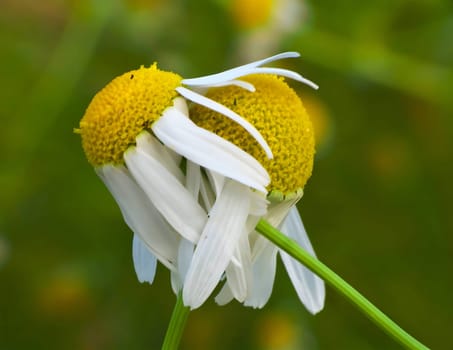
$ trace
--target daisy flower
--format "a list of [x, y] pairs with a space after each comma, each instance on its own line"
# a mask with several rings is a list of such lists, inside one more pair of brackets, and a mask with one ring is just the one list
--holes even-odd
[[[289, 77], [310, 84], [311, 83], [296, 73], [283, 69], [260, 67], [264, 64], [284, 58], [297, 57], [298, 53], [288, 52], [219, 73], [195, 79], [184, 79], [175, 73], [159, 70], [155, 64], [148, 68], [142, 67], [117, 77], [95, 95], [87, 109], [76, 132], [81, 135], [82, 145], [88, 160], [114, 197], [127, 224], [134, 233], [133, 248], [134, 265], [140, 281], [152, 282], [155, 274], [156, 259], [172, 271], [175, 289], [179, 289], [191, 257], [194, 245], [198, 244], [208, 223], [209, 192], [193, 175], [198, 167], [209, 170], [211, 175], [233, 180], [233, 186], [243, 186], [259, 193], [266, 193], [266, 187], [270, 181], [269, 175], [262, 165], [248, 153], [210, 130], [196, 125], [188, 116], [188, 101], [225, 116], [253, 139], [263, 151], [267, 160], [273, 156], [268, 143], [251, 123], [232, 110], [195, 91], [214, 87], [235, 86], [250, 93], [255, 89], [251, 83], [238, 79], [249, 74], [271, 73]], [[204, 194], [205, 204], [200, 204], [198, 192]], [[189, 177], [182, 170], [185, 164]]]
[[[300, 99], [281, 77], [264, 74], [242, 77], [244, 81], [253, 85], [255, 89], [253, 93], [234, 86], [209, 89], [206, 96], [241, 115], [254, 125], [272, 149], [274, 157], [270, 160], [252, 137], [222, 115], [198, 105], [193, 106], [190, 111], [191, 118], [199, 126], [233, 143], [259, 161], [269, 173], [271, 179], [266, 192], [269, 205], [262, 205], [258, 211], [256, 198], [259, 193], [251, 188], [234, 180], [217, 176], [212, 185], [217, 195], [211, 216], [195, 252], [184, 285], [184, 301], [196, 306], [214, 290], [205, 290], [207, 285], [215, 286], [221, 276], [219, 270], [225, 269], [226, 282], [216, 300], [220, 304], [224, 304], [235, 298], [250, 307], [263, 307], [271, 295], [276, 269], [276, 256], [280, 255], [300, 299], [311, 313], [317, 313], [323, 308], [325, 295], [324, 283], [321, 279], [253, 230], [257, 222], [261, 217], [293, 239], [313, 255], [315, 255], [295, 205], [302, 196], [304, 187], [312, 172], [314, 152], [314, 140], [313, 127]], [[207, 233], [209, 224], [217, 228]], [[223, 208], [217, 219], [217, 206]], [[232, 256], [224, 257], [226, 249]], [[203, 266], [201, 274], [198, 265]], [[222, 224], [217, 225], [215, 219]]]

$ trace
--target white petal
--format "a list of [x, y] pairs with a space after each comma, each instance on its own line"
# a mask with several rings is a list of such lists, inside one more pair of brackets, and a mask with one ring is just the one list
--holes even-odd
[[[246, 225], [245, 225], [247, 233], [248, 231], [249, 233], [249, 242], [250, 240], [250, 236], [253, 234], [257, 224], [262, 217], [261, 216], [257, 216], [250, 214], [249, 213], [249, 217], [247, 219]], [[251, 210], [255, 210], [252, 208], [251, 206]]]
[[184, 180], [184, 175], [179, 167], [179, 163], [176, 163], [175, 160], [169, 152], [171, 150], [163, 145], [153, 136], [147, 131], [142, 131], [136, 138], [137, 149], [146, 153], [160, 163], [175, 177], [179, 180], [182, 184]]
[[125, 153], [124, 157], [127, 165], [132, 174], [140, 186], [157, 209], [174, 229], [185, 238], [195, 243], [197, 242], [207, 219], [207, 215], [198, 203], [184, 186], [160, 163], [156, 159], [134, 147], [130, 147]]
[[176, 97], [173, 101], [173, 106], [181, 112], [187, 116], [189, 115], [189, 112], [186, 100], [184, 98], [180, 97]]
[[173, 150], [167, 147], [166, 148], [167, 152], [169, 156], [173, 159], [173, 161], [176, 165], [180, 166], [182, 160], [182, 156]]
[[176, 262], [177, 254], [177, 249], [179, 237], [163, 218], [149, 200], [147, 196], [133, 179], [126, 168], [123, 166], [106, 165], [95, 170], [109, 189], [118, 204], [126, 222], [135, 234], [139, 235], [141, 239], [161, 262], [170, 269], [175, 269], [174, 263]]
[[228, 303], [234, 299], [234, 297], [232, 293], [228, 283], [225, 283], [221, 290], [217, 295], [215, 298], [215, 302], [219, 305], [224, 305]]
[[273, 158], [272, 152], [269, 146], [263, 137], [255, 127], [245, 119], [239, 115], [223, 105], [208, 98], [195, 92], [183, 87], [179, 87], [175, 90], [186, 98], [194, 102], [226, 116], [244, 128], [258, 143], [262, 147], [266, 154], [269, 159]]
[[[221, 82], [214, 84], [207, 85], [206, 88], [219, 87], [235, 85], [251, 92], [255, 92], [256, 90], [253, 84], [250, 83], [242, 80], [228, 80], [230, 81]], [[203, 88], [202, 84], [200, 87]]]
[[170, 277], [171, 287], [173, 291], [176, 295], [180, 292], [182, 284], [179, 273], [177, 270], [172, 270], [171, 273]]
[[188, 240], [182, 239], [179, 246], [178, 253], [177, 271], [172, 271], [171, 280], [172, 288], [175, 294], [178, 294], [182, 288], [188, 270], [193, 256], [194, 250], [194, 244]]
[[252, 248], [252, 262], [255, 262], [258, 258], [259, 255], [267, 248], [268, 244], [269, 241], [255, 231], [252, 231], [249, 236], [250, 236], [249, 240], [251, 244]]
[[188, 159], [206, 168], [210, 169], [260, 191], [267, 193], [265, 187], [271, 181], [266, 171], [257, 160], [233, 144], [214, 134], [206, 130], [195, 125], [192, 121], [175, 109], [170, 107], [163, 114], [153, 125], [152, 129], [155, 134], [167, 147], [171, 148]]
[[187, 159], [186, 164], [186, 187], [193, 197], [197, 200], [199, 195], [201, 183], [202, 179], [201, 170], [199, 165]]
[[275, 277], [276, 267], [276, 257], [278, 250], [275, 245], [263, 237], [259, 236], [256, 243], [262, 246], [258, 255], [253, 258], [252, 267], [253, 280], [252, 281], [252, 287], [244, 303], [244, 305], [256, 308], [261, 308], [266, 304], [272, 293], [273, 285]]
[[251, 70], [248, 74], [272, 74], [286, 77], [298, 81], [307, 85], [313, 88], [314, 89], [318, 89], [319, 87], [318, 85], [311, 81], [305, 78], [299, 74], [293, 71], [285, 69], [278, 68], [262, 67], [264, 68], [258, 67], [260, 68], [255, 68]]
[[211, 185], [214, 190], [215, 194], [218, 195], [220, 194], [223, 188], [225, 181], [225, 177], [222, 175], [216, 172], [211, 170], [206, 170], [206, 174]]
[[256, 260], [256, 258], [263, 248], [264, 250], [265, 244], [260, 244], [260, 242], [264, 243], [268, 240], [260, 239], [262, 237], [259, 233], [255, 231], [256, 226], [262, 217], [258, 216], [250, 215], [250, 213], [245, 226], [247, 232], [249, 232], [248, 236], [249, 244], [251, 248], [251, 254], [252, 262]]
[[191, 86], [209, 85], [216, 84], [226, 81], [230, 81], [242, 76], [250, 74], [249, 70], [274, 61], [286, 58], [297, 57], [301, 55], [296, 52], [286, 52], [284, 53], [278, 54], [261, 60], [250, 63], [219, 73], [197, 78], [190, 79], [186, 79], [182, 80], [182, 84], [186, 85]]
[[247, 294], [252, 282], [251, 255], [250, 247], [247, 236], [247, 232], [244, 231], [240, 237], [231, 261], [226, 270], [227, 282], [234, 298], [240, 302], [243, 302], [247, 296]]
[[194, 248], [195, 248], [193, 243], [188, 241], [189, 240], [182, 240], [178, 251], [178, 269], [180, 273], [181, 277], [181, 281], [184, 281], [186, 277], [188, 271], [194, 254]]
[[[286, 253], [280, 249], [281, 257], [292, 282], [301, 301], [312, 314], [316, 314], [323, 309], [325, 297], [325, 288], [323, 280]], [[294, 240], [309, 253], [316, 257], [315, 253], [310, 242], [296, 207], [294, 206], [290, 211], [282, 226], [281, 231]]]
[[265, 218], [271, 225], [275, 227], [279, 227], [281, 223], [286, 217], [291, 208], [296, 204], [300, 197], [297, 198], [287, 199], [280, 202], [272, 203], [272, 200], [268, 208], [268, 212]]
[[214, 204], [215, 200], [215, 195], [210, 185], [209, 180], [205, 177], [207, 176], [202, 176], [202, 180], [200, 186], [200, 192], [202, 201], [204, 205], [205, 211], [209, 212]]
[[266, 198], [264, 194], [260, 192], [253, 192], [251, 196], [251, 204], [250, 215], [262, 217], [266, 215], [268, 209], [268, 205], [269, 203]]
[[248, 213], [250, 200], [249, 199], [249, 188], [234, 181], [227, 181], [222, 192], [211, 210], [210, 217], [208, 221], [197, 246], [184, 284], [183, 295], [184, 304], [191, 307], [193, 309], [199, 307], [210, 295], [220, 280], [233, 255], [244, 228]]
[[138, 279], [141, 283], [146, 282], [152, 284], [155, 276], [157, 261], [155, 257], [148, 249], [139, 237], [138, 235], [134, 234], [133, 239], [133, 256], [134, 268]]

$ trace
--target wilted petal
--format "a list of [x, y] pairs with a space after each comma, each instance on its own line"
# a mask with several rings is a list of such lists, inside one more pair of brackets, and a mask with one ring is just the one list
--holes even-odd
[[185, 280], [183, 292], [183, 298], [185, 305], [189, 306], [193, 309], [199, 307], [210, 295], [218, 283], [223, 273], [230, 262], [243, 230], [248, 214], [250, 202], [249, 193], [250, 189], [234, 181], [227, 181], [222, 192], [216, 201], [210, 213], [210, 217], [201, 236], [193, 257], [192, 262]]
[[315, 90], [319, 88], [319, 86], [313, 82], [308, 79], [305, 78], [299, 74], [293, 71], [285, 69], [277, 68], [264, 67], [261, 67], [252, 69], [251, 70], [249, 74], [270, 74], [282, 76], [298, 81], [307, 85], [311, 87]]
[[133, 179], [127, 169], [123, 166], [106, 165], [96, 169], [97, 173], [109, 189], [119, 206], [125, 221], [135, 234], [139, 235], [156, 257], [166, 266], [171, 269], [175, 268], [174, 264], [177, 256], [177, 247], [179, 238], [172, 228], [168, 224], [152, 204], [144, 192]]
[[240, 87], [251, 92], [255, 92], [255, 88], [252, 84], [245, 81], [239, 80], [229, 80], [231, 81], [226, 81], [214, 84], [210, 84], [205, 86], [199, 84], [199, 88], [208, 87], [210, 88], [215, 87], [231, 86], [232, 85]]
[[212, 189], [210, 185], [209, 180], [204, 176], [202, 176], [202, 180], [200, 184], [200, 189], [201, 199], [207, 212], [209, 212], [214, 204], [215, 200], [215, 194]]
[[280, 202], [275, 203], [271, 203], [268, 208], [268, 212], [265, 216], [266, 221], [268, 221], [271, 225], [275, 227], [279, 227], [282, 222], [286, 217], [293, 206], [297, 203], [300, 198], [287, 199]]
[[149, 155], [161, 164], [176, 178], [183, 184], [184, 179], [184, 175], [179, 167], [179, 163], [176, 162], [174, 158], [171, 154], [171, 150], [163, 145], [153, 136], [147, 131], [143, 131], [138, 135], [136, 139], [137, 148]]
[[196, 103], [206, 107], [221, 114], [222, 114], [235, 122], [244, 128], [258, 143], [262, 147], [266, 154], [269, 159], [273, 159], [272, 151], [267, 143], [264, 138], [254, 126], [244, 118], [239, 115], [230, 109], [219, 103], [206, 97], [191, 90], [187, 89], [183, 87], [179, 87], [175, 90], [186, 98]]
[[207, 170], [206, 173], [207, 176], [212, 188], [213, 188], [216, 195], [220, 194], [223, 188], [223, 186], [225, 182], [225, 176], [222, 175], [216, 172], [211, 170]]
[[227, 70], [223, 72], [201, 77], [197, 78], [187, 79], [182, 80], [182, 84], [190, 86], [205, 86], [218, 84], [222, 82], [229, 81], [236, 79], [236, 78], [251, 74], [250, 71], [252, 69], [271, 62], [282, 59], [287, 58], [299, 57], [301, 55], [296, 52], [285, 52], [260, 60]]
[[154, 205], [162, 215], [175, 230], [185, 238], [195, 243], [197, 242], [205, 224], [207, 216], [198, 203], [183, 185], [158, 161], [148, 154], [135, 147], [131, 147], [126, 152], [124, 157], [128, 167], [135, 179]]
[[240, 237], [234, 253], [233, 257], [226, 270], [227, 283], [235, 299], [240, 302], [244, 301], [251, 286], [252, 280], [251, 253], [246, 231]]
[[[323, 309], [325, 297], [325, 288], [323, 280], [285, 252], [280, 250], [281, 257], [292, 282], [300, 299], [305, 306], [312, 314], [316, 314]], [[280, 230], [289, 237], [293, 239], [302, 247], [313, 256], [316, 257], [315, 253], [310, 242], [296, 207], [294, 206], [290, 211]]]
[[179, 293], [183, 286], [183, 283], [187, 274], [188, 269], [189, 269], [194, 252], [194, 244], [188, 240], [182, 239], [179, 246], [178, 252], [177, 271], [172, 271], [171, 276], [171, 280], [172, 288], [175, 294]]
[[267, 192], [265, 188], [268, 184], [270, 180], [269, 176], [266, 171], [258, 161], [235, 145], [216, 135], [204, 129], [199, 127], [184, 115], [174, 108], [168, 108], [164, 113], [159, 120], [154, 123], [152, 127], [154, 133], [166, 146], [174, 150], [188, 159], [204, 167], [251, 187], [263, 192]]
[[276, 270], [276, 257], [278, 250], [275, 245], [261, 236], [257, 238], [255, 243], [261, 246], [258, 253], [252, 257], [252, 273], [253, 277], [252, 282], [252, 287], [244, 303], [244, 305], [256, 308], [261, 308], [266, 304], [272, 293]]
[[134, 268], [138, 279], [141, 283], [146, 282], [152, 284], [155, 276], [157, 261], [155, 257], [149, 250], [139, 237], [138, 235], [134, 234], [133, 239], [133, 258]]
[[215, 302], [219, 305], [225, 305], [234, 299], [233, 293], [232, 293], [228, 283], [225, 283], [220, 291], [215, 298]]
[[197, 200], [200, 192], [201, 183], [202, 179], [201, 170], [199, 165], [187, 159], [186, 164], [186, 187], [187, 189], [192, 195]]

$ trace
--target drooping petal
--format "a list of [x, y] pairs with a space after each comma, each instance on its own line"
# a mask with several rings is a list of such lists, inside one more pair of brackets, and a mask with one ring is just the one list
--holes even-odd
[[194, 251], [194, 244], [186, 239], [182, 239], [179, 246], [178, 252], [177, 271], [172, 271], [171, 276], [171, 282], [172, 288], [175, 294], [179, 293], [183, 286], [184, 281], [192, 259]]
[[244, 305], [256, 308], [262, 308], [268, 301], [272, 293], [276, 270], [276, 257], [278, 250], [275, 245], [261, 236], [259, 236], [255, 243], [261, 246], [258, 253], [252, 257], [252, 286], [246, 299]]
[[127, 165], [133, 176], [137, 182], [157, 209], [173, 228], [182, 236], [192, 242], [196, 243], [199, 238], [208, 217], [205, 212], [187, 189], [158, 161], [148, 154], [142, 151], [137, 147], [130, 147], [125, 153], [124, 158]]
[[259, 132], [252, 124], [242, 117], [230, 109], [219, 103], [204, 96], [186, 88], [182, 87], [175, 88], [177, 92], [189, 100], [206, 107], [212, 110], [224, 115], [232, 120], [244, 128], [258, 143], [262, 147], [266, 154], [269, 159], [273, 158], [272, 152], [269, 146], [262, 135]]
[[149, 200], [143, 191], [133, 179], [127, 169], [123, 166], [106, 165], [96, 169], [97, 173], [109, 189], [119, 206], [126, 223], [141, 239], [161, 262], [170, 269], [175, 269], [174, 263], [177, 257], [177, 249], [179, 237], [163, 218]]
[[230, 302], [234, 299], [233, 293], [232, 293], [228, 283], [225, 283], [220, 291], [215, 298], [215, 302], [219, 305], [221, 306], [225, 305]]
[[255, 92], [256, 91], [255, 87], [251, 83], [241, 80], [230, 80], [228, 81], [221, 82], [214, 84], [207, 85], [205, 86], [201, 85], [197, 86], [200, 88], [204, 88], [204, 87], [208, 88], [217, 87], [229, 86], [234, 85], [242, 88], [251, 92]]
[[277, 68], [263, 67], [259, 67], [257, 68], [251, 69], [249, 74], [270, 74], [282, 76], [298, 81], [307, 85], [311, 87], [316, 90], [320, 87], [319, 86], [310, 80], [293, 71], [285, 69]]
[[204, 205], [205, 211], [209, 212], [214, 204], [215, 200], [215, 194], [211, 187], [211, 186], [208, 179], [203, 174], [202, 179], [202, 180], [200, 184], [200, 189], [201, 199]]
[[252, 69], [271, 62], [282, 59], [287, 58], [299, 57], [301, 55], [296, 52], [285, 52], [260, 60], [227, 70], [223, 72], [201, 77], [197, 78], [187, 79], [182, 80], [182, 84], [190, 86], [204, 86], [216, 84], [226, 81], [230, 81], [242, 76], [248, 75], [251, 69]]
[[152, 285], [155, 276], [157, 261], [155, 257], [149, 250], [137, 234], [134, 234], [133, 239], [133, 258], [134, 268], [137, 275], [138, 280], [142, 283], [147, 282]]
[[186, 100], [184, 98], [180, 97], [176, 97], [173, 101], [173, 106], [177, 109], [182, 113], [187, 116], [189, 115], [189, 111]]
[[282, 222], [286, 217], [293, 206], [299, 201], [300, 197], [296, 198], [288, 199], [275, 203], [271, 203], [268, 208], [268, 212], [265, 217], [265, 218], [271, 225], [275, 227], [279, 227]]
[[247, 232], [244, 231], [241, 235], [234, 252], [232, 260], [229, 264], [226, 269], [227, 284], [228, 284], [234, 298], [240, 302], [243, 302], [247, 296], [250, 287], [252, 282], [252, 270], [250, 246], [247, 237]]
[[223, 273], [230, 262], [243, 230], [247, 217], [250, 203], [249, 194], [249, 188], [234, 181], [227, 181], [222, 192], [216, 201], [210, 213], [210, 217], [201, 236], [193, 257], [192, 262], [185, 280], [183, 292], [183, 298], [185, 305], [189, 306], [193, 309], [199, 307], [210, 295], [220, 280]]
[[199, 165], [187, 159], [186, 164], [186, 187], [195, 199], [198, 199], [202, 179], [201, 170]]
[[170, 153], [171, 150], [163, 145], [153, 136], [147, 131], [142, 131], [136, 138], [137, 148], [146, 153], [156, 160], [166, 168], [173, 176], [179, 180], [182, 184], [184, 180], [184, 176], [179, 166], [179, 164], [175, 162], [175, 160]]
[[222, 175], [216, 172], [211, 170], [206, 170], [206, 174], [211, 185], [214, 190], [215, 194], [218, 195], [220, 194], [223, 188], [225, 181], [225, 176]]
[[188, 271], [194, 254], [194, 250], [195, 248], [193, 243], [188, 241], [189, 240], [182, 240], [178, 251], [178, 269], [180, 273], [181, 277], [181, 281], [184, 281], [186, 277]]
[[[286, 253], [280, 249], [281, 257], [295, 289], [300, 299], [307, 309], [314, 315], [323, 309], [325, 297], [325, 288], [323, 280]], [[281, 227], [281, 231], [289, 237], [293, 239], [310, 254], [316, 257], [315, 253], [310, 242], [296, 207], [294, 206], [290, 211], [287, 217]]]
[[[259, 192], [252, 192], [251, 197], [251, 204], [250, 215], [261, 217], [265, 216], [267, 212], [269, 203], [266, 198], [264, 194]], [[257, 222], [256, 222], [252, 228], [256, 226]]]
[[192, 121], [175, 109], [170, 107], [163, 114], [153, 125], [152, 129], [156, 136], [168, 147], [174, 150], [188, 159], [206, 168], [217, 172], [225, 176], [265, 193], [267, 193], [265, 188], [270, 180], [269, 176], [265, 170], [258, 161], [235, 145], [208, 131], [195, 125]]

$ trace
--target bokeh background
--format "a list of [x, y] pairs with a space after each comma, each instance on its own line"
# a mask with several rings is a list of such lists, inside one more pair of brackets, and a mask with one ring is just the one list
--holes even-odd
[[[255, 0], [175, 1], [117, 0], [0, 0], [0, 160], [0, 350], [36, 349], [159, 349], [174, 304], [167, 271], [160, 266], [153, 286], [137, 283], [131, 259], [131, 235], [114, 201], [83, 156], [79, 136], [73, 132], [93, 95], [114, 77], [132, 69], [158, 61], [160, 67], [190, 77], [208, 74], [285, 50], [301, 51], [302, 59], [285, 60], [284, 64], [318, 83], [321, 88], [316, 92], [305, 86], [295, 85], [315, 124], [318, 145], [314, 172], [299, 208], [319, 257], [409, 332], [434, 349], [453, 349], [453, 183], [453, 3], [447, 0], [339, 1]], [[284, 269], [279, 265], [272, 299], [263, 310], [252, 310], [235, 303], [219, 308], [212, 300], [191, 314], [181, 349], [400, 349], [397, 345], [333, 290], [328, 289], [325, 311], [311, 317], [299, 302]]]

